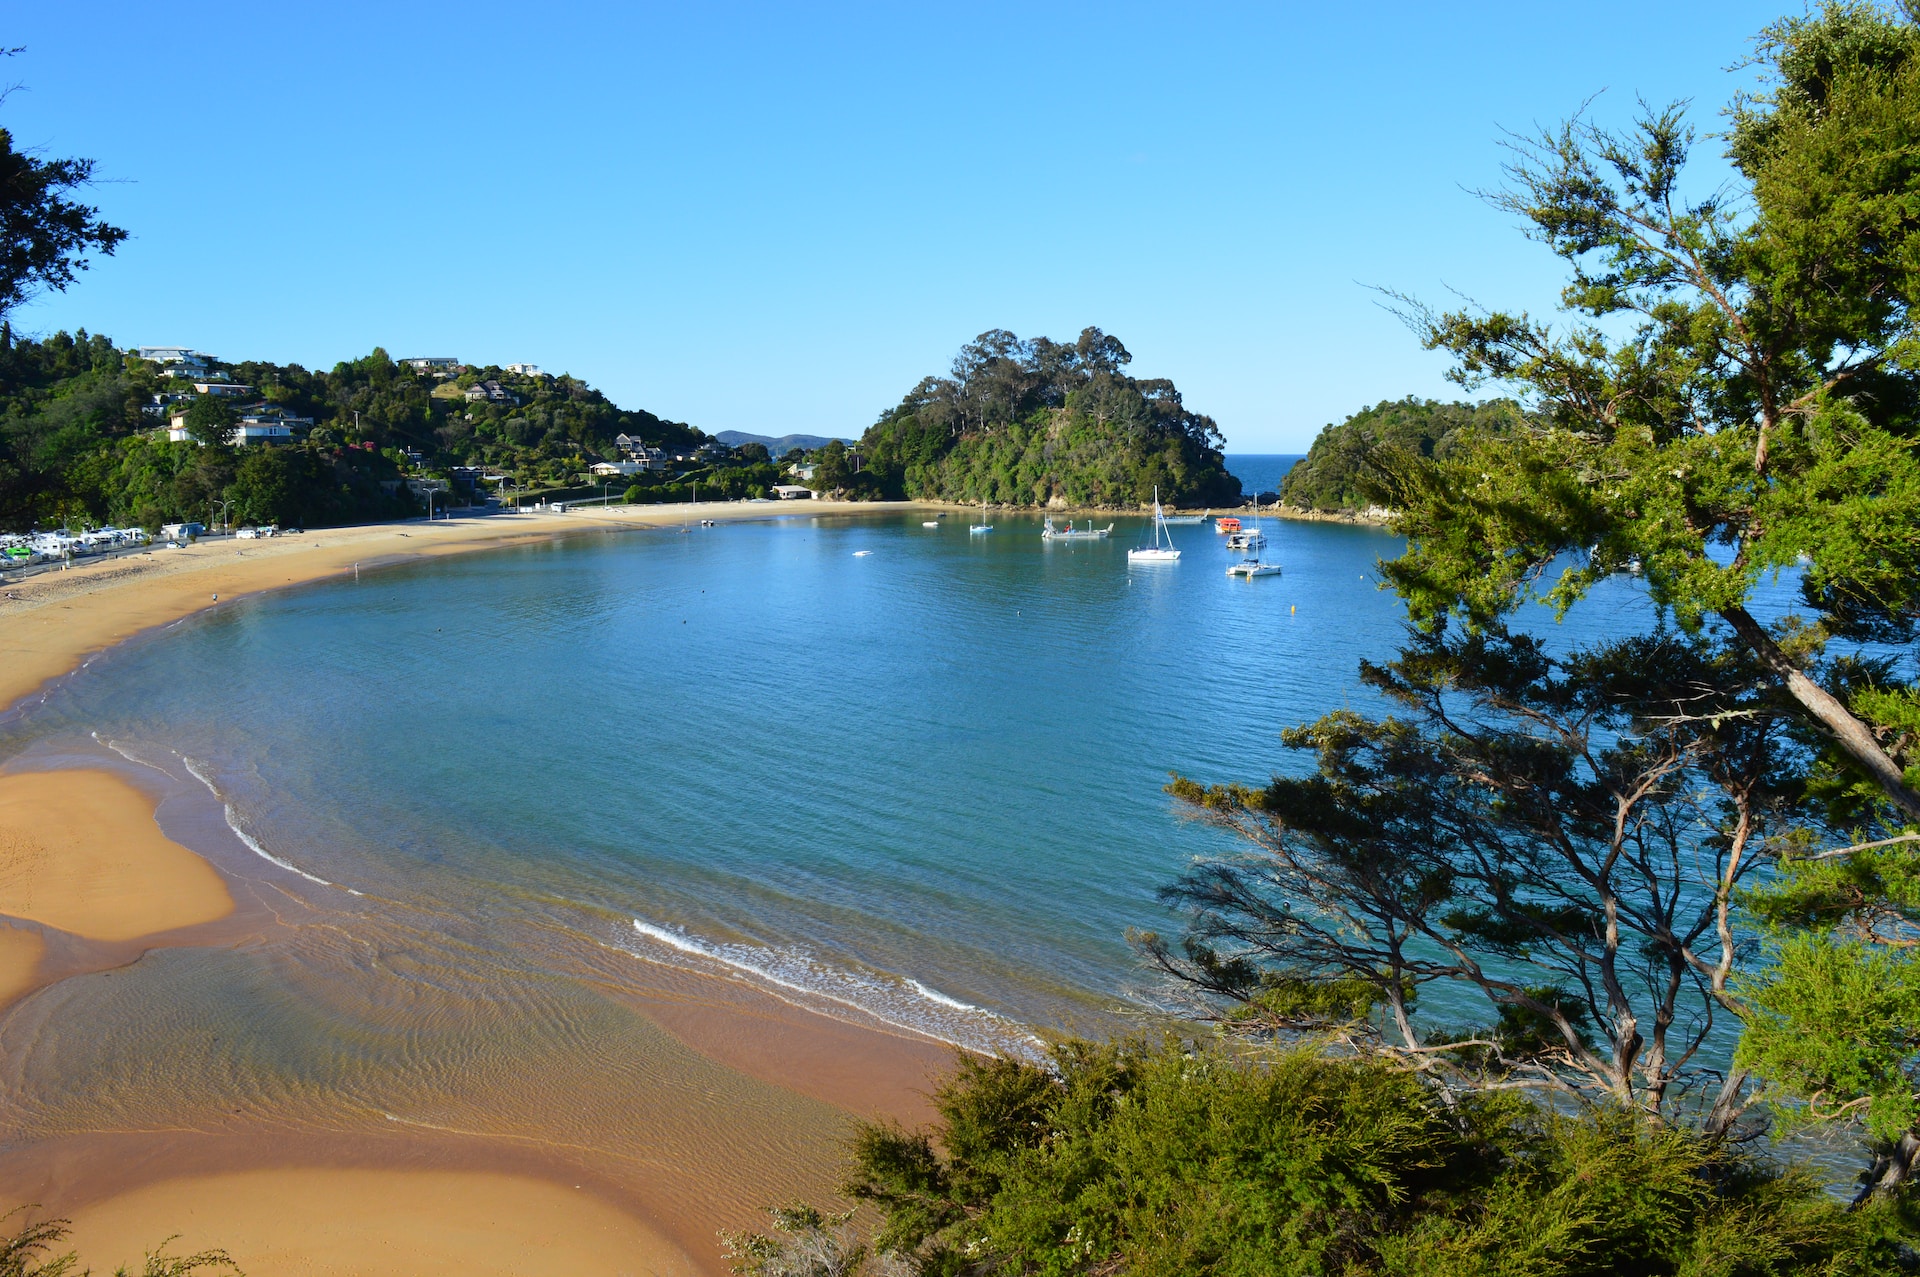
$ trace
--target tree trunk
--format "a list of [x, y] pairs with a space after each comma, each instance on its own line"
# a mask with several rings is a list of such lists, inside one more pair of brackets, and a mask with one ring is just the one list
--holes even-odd
[[1912, 1178], [1916, 1157], [1920, 1155], [1920, 1133], [1909, 1130], [1902, 1134], [1896, 1143], [1876, 1151], [1874, 1163], [1866, 1175], [1861, 1188], [1852, 1201], [1852, 1206], [1857, 1208], [1875, 1196], [1892, 1192]]
[[1839, 701], [1799, 669], [1744, 607], [1722, 609], [1720, 614], [1770, 671], [1780, 678], [1796, 701], [1827, 730], [1844, 751], [1863, 768], [1909, 818], [1920, 821], [1920, 794], [1907, 787], [1901, 770], [1879, 744], [1870, 730]]

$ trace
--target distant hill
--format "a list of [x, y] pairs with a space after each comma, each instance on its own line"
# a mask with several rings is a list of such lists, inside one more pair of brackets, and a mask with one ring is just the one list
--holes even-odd
[[[803, 434], [787, 434], [777, 438], [738, 431], [729, 430], [717, 433], [714, 438], [730, 447], [737, 447], [749, 443], [758, 443], [766, 446], [771, 455], [777, 458], [794, 448], [814, 450], [824, 447], [835, 440], [826, 437]], [[851, 444], [856, 441], [842, 438], [840, 442]]]

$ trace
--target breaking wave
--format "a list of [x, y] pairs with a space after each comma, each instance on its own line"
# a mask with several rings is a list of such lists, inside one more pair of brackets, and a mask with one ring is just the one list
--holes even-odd
[[233, 806], [225, 798], [211, 779], [191, 757], [180, 755], [185, 768], [205, 786], [222, 807], [225, 822], [237, 838], [258, 856], [282, 869], [320, 885], [344, 891], [355, 896], [364, 895], [359, 891], [314, 875], [268, 850], [243, 827]]
[[[636, 935], [681, 954], [744, 974], [784, 1000], [811, 1011], [833, 1013], [829, 1003], [883, 1024], [968, 1050], [1038, 1060], [1044, 1056], [1044, 1044], [1022, 1026], [994, 1012], [950, 996], [912, 978], [860, 973], [826, 964], [798, 946], [780, 947], [712, 942], [636, 918], [631, 921]], [[615, 947], [649, 961], [658, 958], [622, 944]]]

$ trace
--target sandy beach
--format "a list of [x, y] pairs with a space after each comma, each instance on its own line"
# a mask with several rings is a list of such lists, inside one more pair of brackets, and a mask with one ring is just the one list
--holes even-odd
[[[654, 977], [623, 976], [603, 991], [646, 1017], [734, 1092], [771, 1111], [797, 1114], [789, 1163], [764, 1175], [732, 1163], [724, 1118], [711, 1139], [691, 1141], [669, 1176], [640, 1176], [617, 1168], [596, 1180], [560, 1153], [482, 1131], [412, 1133], [386, 1124], [375, 1137], [245, 1125], [182, 1132], [81, 1130], [0, 1157], [0, 1208], [38, 1202], [39, 1214], [71, 1217], [82, 1261], [98, 1270], [132, 1262], [171, 1234], [181, 1234], [172, 1252], [224, 1246], [252, 1275], [342, 1273], [725, 1273], [715, 1229], [754, 1224], [757, 1209], [794, 1190], [828, 1200], [842, 1153], [833, 1132], [854, 1116], [925, 1120], [927, 1081], [951, 1056], [943, 1044], [817, 1017], [734, 982], [664, 969]], [[0, 1004], [31, 1008], [73, 969], [44, 973], [49, 940], [97, 942], [130, 960], [169, 944], [237, 944], [205, 928], [236, 908], [222, 871], [160, 831], [151, 795], [109, 771], [70, 769], [0, 775]], [[102, 649], [187, 615], [256, 592], [414, 559], [555, 537], [681, 526], [685, 507], [616, 507], [557, 515], [513, 515], [328, 530], [268, 540], [215, 542], [72, 567], [9, 585], [0, 604], [0, 702], [12, 706]], [[701, 506], [695, 518], [734, 519], [877, 513], [886, 505], [823, 503]]]

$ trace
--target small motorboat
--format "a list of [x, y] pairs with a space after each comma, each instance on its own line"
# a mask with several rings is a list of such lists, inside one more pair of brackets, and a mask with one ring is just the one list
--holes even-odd
[[1164, 522], [1169, 525], [1198, 525], [1204, 523], [1210, 516], [1210, 511], [1205, 514], [1169, 514], [1164, 517]]
[[1214, 531], [1218, 534], [1232, 534], [1241, 530], [1241, 521], [1235, 516], [1222, 516], [1214, 519]]
[[924, 528], [937, 528], [940, 526], [938, 521], [923, 521], [921, 526]]
[[1085, 529], [1076, 529], [1070, 520], [1065, 530], [1055, 527], [1052, 517], [1048, 516], [1045, 520], [1041, 535], [1043, 540], [1062, 540], [1103, 539], [1109, 537], [1114, 525], [1110, 523], [1105, 529], [1094, 528], [1090, 525]]

